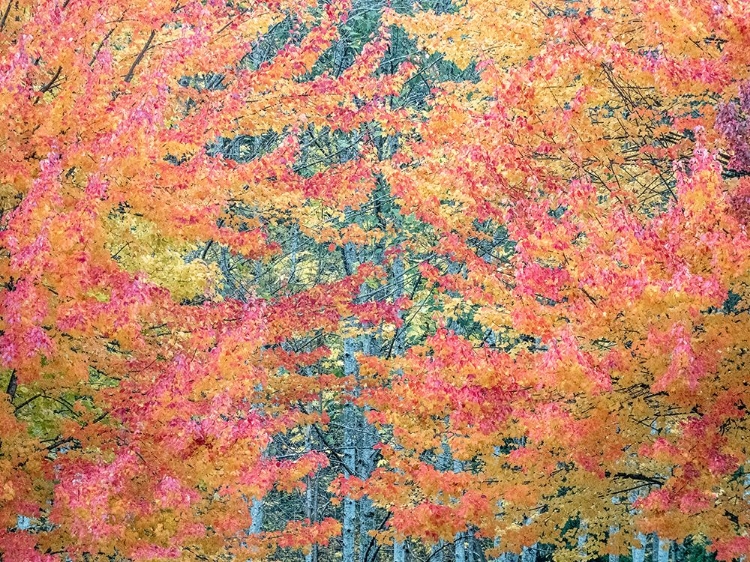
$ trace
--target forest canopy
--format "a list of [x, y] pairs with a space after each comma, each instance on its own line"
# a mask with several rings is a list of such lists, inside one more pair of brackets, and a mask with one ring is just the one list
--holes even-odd
[[136, 561], [475, 562], [747, 560], [750, 555], [750, 238], [750, 1], [744, 0], [7, 0], [0, 3], [0, 554], [1, 562]]

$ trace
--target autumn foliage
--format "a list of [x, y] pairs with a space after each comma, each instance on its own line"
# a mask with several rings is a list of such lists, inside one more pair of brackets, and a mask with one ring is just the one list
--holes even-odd
[[10, 0], [0, 7], [0, 379], [0, 555], [4, 562], [83, 560], [334, 560], [372, 562], [418, 553], [434, 561], [452, 543], [456, 562], [469, 550], [505, 562], [513, 552], [575, 560], [631, 554], [648, 535], [675, 545], [704, 542], [720, 561], [750, 557], [750, 382], [747, 357], [750, 347], [750, 6], [745, 0], [467, 0], [456, 2], [150, 0]]

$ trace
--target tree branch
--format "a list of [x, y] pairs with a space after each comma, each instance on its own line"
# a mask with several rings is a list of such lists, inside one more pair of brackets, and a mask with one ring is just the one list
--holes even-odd
[[155, 36], [156, 32], [155, 30], [152, 30], [143, 48], [137, 56], [135, 60], [127, 73], [124, 78], [125, 82], [128, 83], [132, 80], [136, 68], [140, 63], [145, 55], [146, 51], [149, 49], [152, 42]]
[[63, 66], [59, 66], [55, 73], [53, 77], [48, 83], [41, 87], [38, 93], [43, 94], [50, 90], [55, 84], [61, 73], [62, 67]]
[[12, 369], [11, 374], [6, 390], [6, 392], [10, 398], [11, 403], [14, 400], [17, 388], [17, 378], [16, 371]]
[[14, 0], [9, 0], [8, 4], [4, 12], [1, 20], [0, 21], [0, 30], [4, 29], [13, 1]]
[[[364, 562], [369, 562], [369, 554], [372, 547], [375, 543], [375, 538], [371, 537], [363, 558]], [[384, 529], [385, 525], [390, 518], [392, 513], [389, 511], [377, 529], [379, 531]], [[373, 554], [372, 560], [374, 561], [378, 551], [377, 548]]]
[[640, 481], [645, 482], [659, 486], [663, 486], [664, 481], [660, 479], [639, 474], [627, 473], [619, 472], [613, 475], [615, 479], [628, 479]]

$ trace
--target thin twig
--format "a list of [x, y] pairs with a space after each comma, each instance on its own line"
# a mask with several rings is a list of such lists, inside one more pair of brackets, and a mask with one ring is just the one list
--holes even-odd
[[117, 28], [113, 27], [105, 36], [102, 40], [98, 46], [91, 59], [88, 66], [92, 66], [101, 50], [106, 42]]

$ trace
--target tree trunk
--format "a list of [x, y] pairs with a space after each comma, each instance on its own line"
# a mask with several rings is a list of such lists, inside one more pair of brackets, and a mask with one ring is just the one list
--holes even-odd
[[[451, 456], [448, 442], [444, 438], [442, 445], [442, 450], [436, 461], [436, 469], [440, 471], [445, 471], [449, 470]], [[430, 553], [430, 562], [444, 562], [445, 543], [441, 538], [438, 543], [432, 546]]]
[[[460, 532], [455, 535], [454, 542], [454, 558], [455, 562], [466, 562], [466, 557], [465, 532]], [[463, 465], [461, 461], [453, 460], [453, 470], [456, 474], [463, 470]]]
[[406, 562], [406, 553], [405, 542], [395, 540], [393, 548], [393, 558], [394, 562]]
[[577, 545], [579, 560], [586, 560], [586, 545], [588, 538], [587, 528], [588, 528], [586, 521], [581, 521], [579, 527], [579, 532], [577, 540]]
[[[317, 503], [317, 473], [313, 475], [309, 475], [306, 479], [305, 514], [306, 518], [312, 523], [317, 522], [317, 512], [318, 508]], [[318, 562], [318, 544], [313, 544], [309, 552], [305, 556], [305, 562]], [[307, 426], [305, 431], [306, 451], [312, 451], [312, 426]]]
[[631, 552], [632, 562], [645, 562], [646, 543], [647, 539], [646, 535], [640, 532], [635, 534], [636, 541], [640, 542], [640, 547], [634, 544], [631, 548]]
[[[374, 447], [378, 440], [376, 429], [364, 417], [367, 407], [364, 412], [358, 412], [360, 432], [358, 438], [358, 452], [357, 475], [360, 479], [365, 480], [370, 476], [374, 468], [375, 451]], [[360, 523], [360, 533], [359, 558], [360, 562], [366, 562], [365, 557], [370, 549], [369, 545], [372, 538], [369, 533], [374, 527], [375, 511], [372, 501], [369, 497], [365, 496], [359, 500]], [[370, 355], [375, 348], [372, 335], [363, 335], [362, 340], [363, 353]]]
[[[631, 554], [632, 562], [644, 562], [645, 560], [647, 538], [645, 534], [636, 531], [633, 538], [640, 544], [633, 544], [631, 547]], [[636, 491], [629, 493], [629, 498], [631, 506], [638, 498], [640, 494]]]
[[528, 547], [523, 547], [521, 555], [521, 562], [536, 562], [538, 551], [538, 547], [536, 543]]
[[465, 537], [464, 533], [459, 533], [455, 536], [454, 547], [454, 558], [455, 562], [466, 562], [466, 554]]
[[[405, 295], [404, 282], [404, 267], [401, 255], [396, 255], [393, 261], [392, 268], [392, 272], [394, 287], [394, 298], [397, 299]], [[402, 356], [405, 352], [406, 344], [406, 326], [402, 325], [395, 334], [394, 349], [393, 353], [398, 356]], [[403, 319], [403, 313], [399, 311], [399, 318]]]
[[655, 558], [656, 562], [668, 562], [671, 546], [671, 541], [664, 539], [662, 539], [657, 536], [655, 538], [655, 550], [656, 550], [654, 558]]
[[430, 550], [429, 562], [444, 562], [444, 549], [445, 543], [441, 538], [437, 543], [432, 546]]
[[[393, 261], [392, 268], [392, 272], [394, 287], [394, 298], [397, 299], [404, 295], [404, 270], [403, 261], [400, 255], [396, 255]], [[394, 336], [393, 350], [393, 354], [397, 356], [402, 356], [405, 352], [405, 327], [403, 324], [396, 332]], [[393, 553], [394, 562], [406, 562], [406, 547], [405, 542], [394, 540]], [[403, 321], [403, 315], [399, 311], [399, 316]]]
[[250, 510], [251, 522], [250, 535], [256, 535], [261, 533], [263, 528], [264, 508], [262, 499], [254, 498], [252, 501]]
[[[620, 558], [618, 554], [609, 554], [608, 557], [608, 562], [619, 562], [619, 558]], [[617, 526], [610, 526], [609, 531], [609, 536], [610, 538], [618, 532], [618, 530], [619, 530]]]
[[[356, 406], [348, 401], [344, 406], [344, 442], [343, 459], [347, 470], [355, 470], [357, 457], [357, 450], [358, 418]], [[343, 562], [355, 562], [356, 506], [356, 501], [348, 496], [343, 500], [343, 526], [342, 531], [343, 553]], [[347, 337], [344, 341], [344, 374], [350, 376], [356, 374], [356, 361], [354, 355], [356, 348], [355, 340]]]

